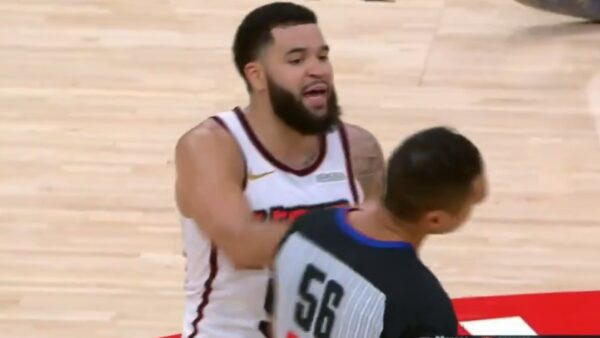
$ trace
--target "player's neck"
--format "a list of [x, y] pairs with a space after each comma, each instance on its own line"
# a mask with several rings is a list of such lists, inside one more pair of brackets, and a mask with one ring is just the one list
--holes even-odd
[[253, 101], [246, 110], [246, 115], [248, 122], [264, 147], [276, 158], [280, 161], [293, 168], [297, 169], [306, 167], [314, 162], [318, 156], [319, 152], [319, 137], [314, 135], [304, 135], [289, 127], [279, 120], [272, 111], [271, 107], [258, 101]]

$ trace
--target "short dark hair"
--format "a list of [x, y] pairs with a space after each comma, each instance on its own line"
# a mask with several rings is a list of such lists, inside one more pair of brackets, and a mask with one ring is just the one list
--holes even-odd
[[237, 70], [249, 86], [244, 74], [244, 67], [250, 62], [254, 61], [258, 56], [260, 50], [267, 44], [272, 43], [273, 39], [271, 32], [272, 28], [306, 24], [317, 24], [317, 18], [315, 13], [306, 7], [289, 2], [274, 2], [269, 4], [261, 6], [251, 11], [243, 20], [239, 26], [235, 35], [233, 47], [234, 60]]
[[388, 160], [386, 191], [383, 197], [384, 206], [395, 216], [405, 221], [416, 221], [428, 211], [435, 210], [444, 210], [452, 212], [462, 205], [470, 194], [474, 180], [483, 173], [483, 160], [479, 151], [473, 143], [462, 135], [447, 127], [435, 127], [415, 133], [398, 146]]

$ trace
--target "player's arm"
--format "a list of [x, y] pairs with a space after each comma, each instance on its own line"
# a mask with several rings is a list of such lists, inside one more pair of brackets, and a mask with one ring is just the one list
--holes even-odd
[[212, 120], [208, 121], [186, 133], [177, 143], [175, 154], [176, 172], [176, 194], [178, 207], [183, 215], [194, 219], [197, 223], [218, 248], [226, 254], [237, 268], [260, 268], [270, 263], [279, 242], [289, 226], [283, 223], [260, 223], [253, 220], [252, 213], [243, 191], [244, 172], [245, 168], [241, 152], [234, 140], [225, 129]]
[[350, 150], [351, 160], [355, 177], [360, 183], [365, 195], [365, 200], [378, 199], [382, 194], [384, 190], [385, 180], [385, 162], [383, 153], [380, 145], [374, 135], [365, 129], [355, 125], [345, 123]]

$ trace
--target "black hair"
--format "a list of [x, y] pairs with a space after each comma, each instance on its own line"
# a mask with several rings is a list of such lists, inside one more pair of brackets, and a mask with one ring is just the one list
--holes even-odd
[[477, 147], [468, 139], [464, 136], [447, 127], [434, 127], [413, 134], [394, 150], [388, 161], [386, 191], [383, 197], [384, 206], [397, 218], [408, 221], [416, 221], [428, 211], [435, 210], [444, 210], [453, 212], [464, 203], [472, 190], [474, 180], [483, 173], [483, 160]]
[[306, 24], [317, 24], [317, 18], [315, 13], [306, 7], [289, 2], [275, 2], [259, 7], [250, 12], [243, 20], [239, 26], [235, 35], [233, 47], [233, 52], [235, 65], [239, 73], [246, 82], [249, 90], [250, 86], [244, 74], [244, 67], [250, 62], [254, 61], [258, 56], [261, 49], [266, 45], [272, 43], [273, 39], [271, 32], [272, 28]]

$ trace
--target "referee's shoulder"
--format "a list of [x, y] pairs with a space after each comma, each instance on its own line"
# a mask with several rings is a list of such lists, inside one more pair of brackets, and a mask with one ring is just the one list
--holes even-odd
[[308, 212], [302, 215], [296, 219], [293, 223], [292, 227], [292, 231], [298, 231], [303, 229], [317, 227], [330, 224], [334, 224], [337, 220], [337, 215], [340, 209], [336, 208], [324, 208], [322, 209], [315, 209]]
[[427, 295], [434, 298], [444, 295], [445, 291], [440, 281], [436, 275], [425, 265], [421, 262], [419, 262], [418, 267], [414, 272], [416, 278], [414, 279], [415, 283], [413, 285], [417, 292], [421, 294]]
[[289, 229], [278, 245], [278, 250], [281, 250], [285, 243], [295, 234], [300, 234], [309, 238], [319, 238], [327, 228], [336, 222], [336, 210], [326, 208], [324, 209], [314, 209], [300, 216], [293, 221]]

